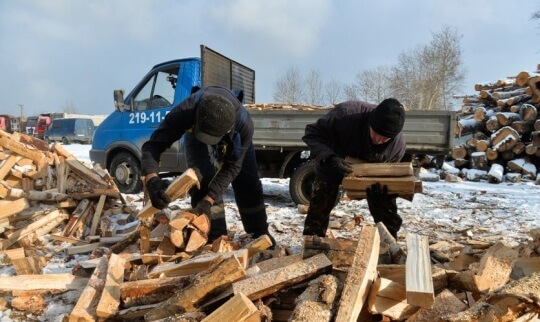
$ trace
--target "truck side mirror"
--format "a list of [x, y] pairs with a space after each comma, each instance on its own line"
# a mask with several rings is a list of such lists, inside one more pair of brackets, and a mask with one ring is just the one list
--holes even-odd
[[116, 89], [113, 94], [114, 98], [115, 107], [119, 112], [123, 111], [125, 107], [124, 102], [124, 90], [122, 89]]

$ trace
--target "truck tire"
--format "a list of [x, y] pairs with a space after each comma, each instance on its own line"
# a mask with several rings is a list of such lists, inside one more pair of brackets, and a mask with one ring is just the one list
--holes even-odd
[[139, 161], [135, 156], [127, 152], [120, 152], [114, 156], [110, 164], [109, 172], [114, 178], [116, 184], [121, 192], [130, 194], [139, 193], [142, 189], [142, 184]]
[[309, 204], [311, 198], [312, 186], [315, 177], [314, 166], [314, 161], [310, 160], [301, 164], [296, 168], [291, 176], [290, 180], [289, 189], [290, 195], [292, 199], [295, 204]]

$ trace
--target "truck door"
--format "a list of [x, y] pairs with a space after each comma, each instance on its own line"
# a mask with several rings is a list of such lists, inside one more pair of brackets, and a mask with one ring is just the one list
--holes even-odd
[[[163, 66], [147, 76], [145, 80], [138, 87], [127, 99], [131, 101], [133, 110], [122, 113], [122, 139], [136, 144], [137, 148], [141, 151], [142, 146], [149, 138], [154, 130], [158, 127], [175, 103], [175, 95], [178, 75], [180, 67], [180, 63], [175, 63]], [[185, 163], [182, 165], [180, 159], [185, 160], [186, 159], [178, 154], [180, 150], [183, 155], [183, 149], [180, 149], [178, 141], [161, 155], [161, 170], [165, 172], [168, 171], [184, 171], [186, 167]], [[179, 166], [183, 166], [180, 170]]]

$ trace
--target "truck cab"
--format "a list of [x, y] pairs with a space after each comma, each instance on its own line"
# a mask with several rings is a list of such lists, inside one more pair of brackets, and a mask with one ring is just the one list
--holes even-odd
[[[171, 109], [190, 95], [193, 88], [211, 85], [215, 85], [244, 90], [244, 95], [250, 102], [254, 102], [254, 71], [229, 59], [201, 44], [201, 58], [197, 57], [173, 60], [155, 65], [125, 98], [123, 90], [115, 90], [114, 94], [116, 109], [98, 127], [95, 132], [90, 156], [91, 160], [108, 169], [120, 190], [125, 193], [138, 193], [142, 188], [142, 184], [140, 172], [141, 148]], [[162, 172], [181, 173], [187, 169], [182, 138], [161, 155], [160, 169]]]

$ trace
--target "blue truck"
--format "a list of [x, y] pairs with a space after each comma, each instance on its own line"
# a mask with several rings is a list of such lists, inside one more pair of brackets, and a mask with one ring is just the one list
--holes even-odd
[[[314, 174], [307, 147], [301, 139], [306, 125], [314, 122], [321, 116], [327, 112], [329, 108], [317, 108], [302, 106], [289, 106], [281, 104], [255, 104], [255, 71], [205, 46], [200, 45], [201, 53], [200, 57], [173, 60], [156, 65], [150, 70], [126, 97], [123, 90], [114, 90], [115, 109], [96, 129], [90, 154], [92, 160], [108, 170], [121, 192], [128, 193], [139, 193], [142, 189], [140, 166], [142, 144], [146, 141], [171, 109], [191, 94], [192, 88], [215, 85], [243, 91], [244, 95], [243, 101], [254, 121], [255, 131], [253, 138], [261, 177], [280, 178], [290, 178], [289, 189], [292, 200], [298, 204], [308, 203]], [[456, 117], [454, 112], [443, 111], [439, 112], [411, 111], [407, 113], [404, 130], [407, 143], [407, 151], [410, 156], [416, 153], [445, 155], [453, 146], [453, 134]], [[160, 166], [161, 176], [170, 176], [182, 173], [187, 167], [182, 138], [162, 154]]]

